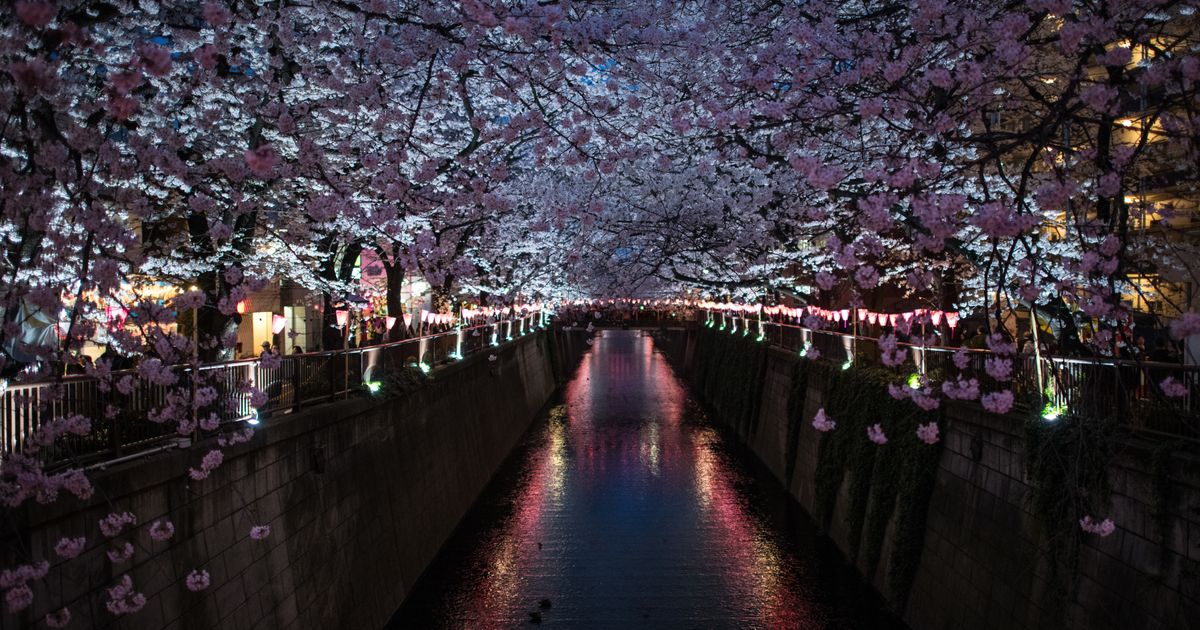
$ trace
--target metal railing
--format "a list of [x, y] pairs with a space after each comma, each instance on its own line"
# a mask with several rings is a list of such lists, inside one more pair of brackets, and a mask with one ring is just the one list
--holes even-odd
[[[1096, 419], [1113, 419], [1136, 428], [1195, 439], [1200, 438], [1200, 366], [1100, 358], [1073, 358], [1044, 355], [1018, 354], [1007, 356], [1012, 362], [1011, 379], [1001, 381], [992, 378], [986, 371], [985, 362], [997, 354], [987, 350], [939, 346], [923, 346], [900, 342], [897, 346], [906, 351], [906, 361], [899, 369], [908, 369], [934, 383], [961, 375], [978, 380], [982, 393], [1011, 389], [1018, 404], [1028, 401], [1038, 401], [1048, 415], [1067, 414]], [[860, 362], [880, 364], [879, 338], [806, 328], [781, 322], [713, 314], [714, 326], [726, 331], [748, 336], [797, 353], [814, 349], [819, 356], [844, 365]], [[1160, 384], [1170, 376], [1180, 387], [1183, 395], [1167, 395]], [[954, 363], [954, 356], [961, 351], [966, 355], [966, 367], [960, 370]]]
[[[278, 356], [278, 362], [253, 359], [200, 365], [193, 385], [193, 365], [172, 366], [173, 382], [162, 385], [140, 377], [137, 368], [112, 372], [111, 380], [76, 374], [51, 382], [0, 383], [0, 457], [25, 450], [34, 434], [45, 422], [77, 414], [92, 420], [92, 430], [85, 436], [60, 436], [53, 445], [39, 450], [38, 457], [46, 462], [71, 461], [101, 461], [188, 436], [178, 434], [177, 417], [162, 423], [153, 420], [167, 405], [190, 410], [196, 388], [214, 388], [217, 402], [203, 408], [204, 417], [216, 412], [221, 424], [248, 421], [296, 411], [311, 405], [375, 389], [396, 370], [414, 367], [428, 372], [438, 365], [482, 352], [540, 328], [544, 320], [540, 314], [534, 313], [497, 322], [476, 324], [396, 342], [367, 347]], [[255, 409], [251, 403], [251, 387], [265, 393], [266, 402]]]

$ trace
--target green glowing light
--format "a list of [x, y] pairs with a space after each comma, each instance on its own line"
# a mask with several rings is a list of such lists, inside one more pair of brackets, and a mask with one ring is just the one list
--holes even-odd
[[921, 376], [917, 373], [911, 374], [907, 380], [907, 383], [910, 388], [916, 390], [921, 388]]
[[382, 384], [378, 381], [370, 381], [365, 383], [365, 385], [371, 394], [376, 394], [380, 391]]
[[852, 366], [852, 362], [851, 360], [847, 360], [842, 364], [841, 369], [843, 370], [847, 370]]
[[765, 338], [765, 335], [760, 333], [756, 338], [757, 343], [758, 342], [763, 342]]
[[1047, 402], [1042, 411], [1041, 416], [1044, 420], [1052, 422], [1060, 418], [1062, 414], [1066, 412], [1067, 408], [1065, 404], [1056, 405], [1051, 402]]
[[419, 365], [420, 370], [424, 373], [427, 374], [432, 370], [431, 366], [422, 362]]

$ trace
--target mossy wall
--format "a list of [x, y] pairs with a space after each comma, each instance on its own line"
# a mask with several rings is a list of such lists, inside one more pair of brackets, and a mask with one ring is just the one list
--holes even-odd
[[[1050, 428], [1029, 424], [1028, 411], [997, 417], [973, 403], [944, 402], [941, 409], [928, 413], [888, 395], [886, 385], [904, 376], [881, 368], [810, 361], [739, 335], [702, 328], [695, 338], [694, 360], [685, 370], [716, 420], [727, 425], [767, 466], [913, 630], [1064, 628], [1191, 628], [1200, 617], [1200, 460], [1177, 445], [1169, 450], [1125, 438], [1119, 449], [1106, 442], [1072, 440], [1074, 425]], [[1064, 512], [1047, 509], [1047, 496], [1086, 497], [1087, 507], [1118, 523], [1117, 533], [1105, 538], [1084, 534]], [[1060, 468], [1094, 478], [1070, 493], [1044, 478]], [[942, 441], [930, 447], [916, 439], [915, 425], [936, 420], [942, 429]], [[838, 427], [823, 434], [810, 424], [821, 407]], [[889, 440], [882, 447], [867, 440], [866, 426], [881, 423]], [[1108, 463], [1101, 480], [1095, 457]], [[1064, 554], [1063, 537], [1069, 535], [1074, 547]]]

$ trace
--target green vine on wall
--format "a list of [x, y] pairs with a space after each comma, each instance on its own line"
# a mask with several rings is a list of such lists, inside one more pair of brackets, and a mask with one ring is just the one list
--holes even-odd
[[767, 346], [750, 338], [702, 328], [698, 340], [696, 382], [700, 384], [700, 393], [708, 404], [743, 436], [749, 435], [757, 421], [766, 366]]
[[[938, 421], [941, 413], [921, 410], [910, 401], [893, 399], [887, 392], [887, 384], [895, 381], [895, 374], [885, 368], [873, 366], [853, 366], [847, 370], [822, 362], [805, 361], [805, 367], [827, 383], [825, 412], [838, 423], [837, 429], [822, 435], [816, 471], [816, 517], [827, 526], [832, 518], [842, 484], [846, 481], [846, 524], [851, 558], [862, 558], [866, 573], [873, 575], [882, 559], [888, 527], [892, 529], [892, 549], [888, 559], [887, 588], [898, 608], [902, 609], [912, 585], [924, 546], [926, 516], [935, 481], [941, 444], [928, 445], [915, 436], [917, 425]], [[876, 445], [866, 438], [866, 428], [878, 422], [888, 436], [888, 444]]]
[[[916, 425], [937, 421], [941, 414], [921, 410], [909, 401], [896, 401], [887, 394], [887, 386], [896, 376], [884, 368], [853, 366], [847, 370], [825, 361], [800, 359], [793, 370], [788, 402], [786, 468], [789, 481], [795, 468], [801, 430], [807, 421], [805, 408], [810, 385], [826, 392], [826, 412], [839, 423], [836, 430], [821, 436], [816, 467], [814, 517], [828, 527], [844, 480], [848, 479], [846, 515], [851, 557], [864, 557], [868, 572], [873, 574], [882, 560], [887, 533], [891, 528], [892, 542], [885, 585], [901, 609], [912, 584], [924, 545], [925, 522], [940, 455], [940, 444], [928, 445], [916, 438]], [[702, 328], [697, 343], [695, 380], [705, 401], [743, 436], [750, 434], [758, 415], [766, 364], [766, 348], [750, 338]], [[866, 427], [880, 422], [890, 439], [886, 445], [878, 446], [867, 439]]]
[[1033, 513], [1041, 525], [1050, 574], [1048, 597], [1044, 599], [1053, 614], [1063, 615], [1073, 590], [1073, 577], [1077, 570], [1082, 531], [1078, 523], [1083, 516], [1095, 516], [1103, 512], [1111, 497], [1108, 468], [1115, 454], [1117, 442], [1117, 426], [1115, 421], [1066, 415], [1053, 422], [1045, 421], [1035, 412], [1025, 422], [1026, 472], [1030, 487], [1029, 499]]

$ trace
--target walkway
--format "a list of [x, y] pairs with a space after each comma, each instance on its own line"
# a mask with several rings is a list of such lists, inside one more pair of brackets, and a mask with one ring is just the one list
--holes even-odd
[[394, 628], [440, 627], [451, 628], [529, 627], [530, 621], [563, 628], [898, 628], [848, 577], [849, 571], [824, 548], [802, 515], [786, 515], [787, 497], [773, 482], [755, 476], [702, 415], [645, 331], [602, 330], [565, 392], [565, 407], [529, 434], [393, 620]]

